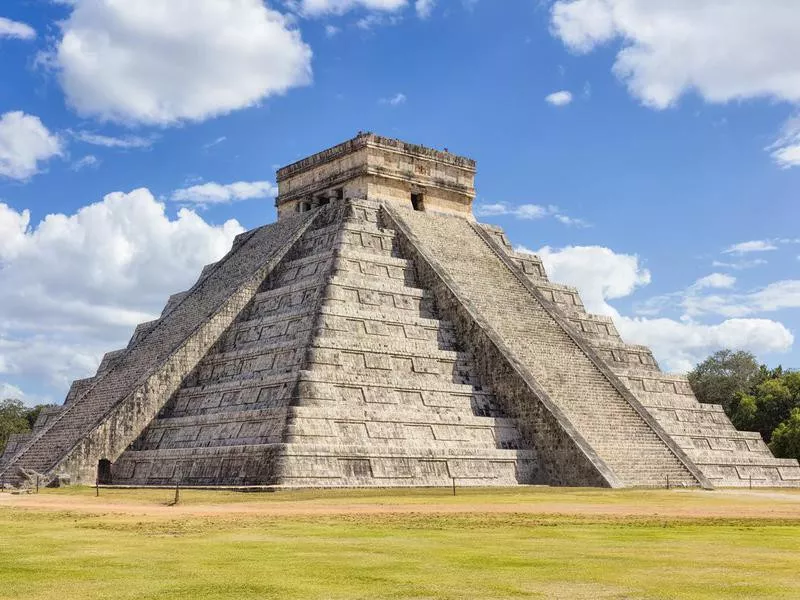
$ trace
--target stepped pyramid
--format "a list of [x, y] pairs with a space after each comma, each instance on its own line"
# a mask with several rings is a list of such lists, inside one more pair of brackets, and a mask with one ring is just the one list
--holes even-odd
[[685, 378], [661, 372], [648, 348], [623, 343], [609, 318], [587, 314], [575, 289], [549, 281], [537, 256], [515, 253], [500, 229], [476, 223], [472, 215], [475, 163], [467, 158], [369, 134], [362, 135], [279, 170], [278, 222], [239, 235], [225, 258], [205, 268], [192, 289], [172, 296], [159, 319], [138, 326], [127, 348], [106, 354], [95, 377], [74, 382], [63, 406], [43, 412], [32, 434], [14, 437], [0, 461], [0, 480], [15, 483], [32, 471], [61, 482], [149, 485], [244, 486], [483, 486], [529, 484], [606, 486], [800, 486], [798, 461], [775, 459], [757, 433], [737, 432], [719, 406], [697, 403]]

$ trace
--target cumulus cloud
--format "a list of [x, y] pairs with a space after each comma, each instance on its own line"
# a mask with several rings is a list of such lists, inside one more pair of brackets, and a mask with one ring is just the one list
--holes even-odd
[[34, 39], [36, 36], [36, 31], [30, 26], [24, 23], [11, 20], [0, 16], [0, 38], [14, 38], [24, 40]]
[[61, 25], [62, 36], [48, 58], [58, 69], [61, 83], [69, 103], [82, 115], [130, 124], [136, 123], [168, 125], [186, 121], [198, 121], [253, 105], [268, 97], [311, 82], [311, 51], [287, 17], [266, 7], [261, 0], [195, 0], [191, 2], [164, 2], [160, 0], [139, 0], [133, 3], [110, 0], [71, 0], [71, 13]]
[[503, 202], [496, 203], [479, 203], [475, 205], [474, 210], [475, 214], [480, 217], [509, 216], [522, 220], [535, 220], [550, 217], [554, 218], [563, 224], [578, 227], [591, 227], [589, 223], [581, 219], [571, 217], [566, 215], [555, 205], [522, 204], [513, 206]]
[[8, 383], [0, 382], [0, 400], [7, 399], [23, 399], [24, 395], [23, 391], [18, 387]]
[[0, 176], [18, 180], [25, 180], [39, 172], [42, 163], [53, 157], [63, 155], [63, 147], [61, 139], [47, 129], [38, 117], [19, 111], [11, 111], [0, 116]]
[[[795, 340], [792, 334], [781, 322], [760, 318], [729, 318], [717, 323], [699, 322], [686, 313], [678, 319], [658, 316], [654, 318], [642, 316], [633, 317], [622, 315], [609, 301], [629, 296], [637, 289], [650, 283], [651, 275], [636, 255], [619, 254], [608, 248], [597, 246], [582, 247], [578, 246], [555, 249], [546, 246], [538, 251], [552, 280], [578, 287], [588, 312], [612, 317], [625, 341], [649, 346], [665, 370], [687, 371], [711, 352], [721, 348], [742, 348], [756, 353], [788, 351]], [[656, 315], [668, 307], [681, 306], [682, 299], [690, 294], [698, 294], [705, 289], [727, 289], [736, 283], [721, 274], [713, 274], [700, 279], [682, 293], [661, 297], [655, 302], [646, 304], [648, 310], [642, 312]], [[762, 309], [768, 305], [768, 298], [785, 304], [787, 295], [777, 294], [778, 300], [771, 289], [760, 301]]]
[[277, 187], [269, 181], [256, 181], [250, 182], [241, 181], [229, 184], [221, 184], [214, 182], [209, 182], [175, 190], [171, 195], [170, 199], [176, 202], [200, 205], [225, 204], [237, 201], [260, 198], [274, 198], [278, 192]]
[[651, 273], [640, 264], [639, 258], [635, 255], [618, 254], [608, 248], [600, 246], [572, 246], [556, 250], [546, 245], [537, 252], [542, 260], [552, 280], [574, 285], [580, 289], [587, 310], [598, 314], [613, 315], [617, 313], [606, 301], [631, 295], [636, 288], [649, 284], [651, 280]]
[[115, 192], [73, 214], [50, 214], [37, 224], [31, 224], [30, 214], [0, 203], [0, 376], [41, 380], [62, 396], [72, 379], [91, 375], [105, 352], [125, 346], [136, 324], [157, 317], [169, 295], [187, 288], [196, 280], [203, 266], [220, 258], [230, 248], [233, 238], [244, 229], [234, 219], [220, 225], [209, 224], [191, 210], [181, 209], [175, 218], [170, 218], [148, 190], [143, 188], [126, 193]]
[[576, 52], [589, 52], [597, 47], [617, 40], [621, 42], [613, 69], [615, 74], [628, 85], [629, 92], [647, 105], [660, 109], [671, 106], [686, 92], [695, 91], [709, 102], [727, 102], [732, 100], [761, 97], [792, 102], [800, 102], [800, 21], [797, 17], [797, 5], [792, 2], [772, 2], [768, 5], [749, 0], [562, 0], [556, 0], [551, 9], [552, 32]]
[[697, 280], [693, 285], [694, 289], [717, 288], [730, 288], [734, 286], [736, 282], [736, 278], [728, 274], [716, 273], [711, 274]]
[[567, 105], [571, 103], [573, 99], [573, 95], [568, 91], [563, 90], [552, 93], [545, 97], [545, 101], [550, 104], [558, 107]]
[[623, 338], [627, 341], [648, 346], [667, 370], [686, 373], [707, 356], [717, 350], [727, 348], [748, 350], [755, 353], [784, 352], [790, 349], [794, 341], [794, 336], [782, 323], [767, 319], [747, 319], [735, 318], [711, 325], [689, 321], [685, 322], [664, 318], [655, 319], [619, 317], [614, 320]]

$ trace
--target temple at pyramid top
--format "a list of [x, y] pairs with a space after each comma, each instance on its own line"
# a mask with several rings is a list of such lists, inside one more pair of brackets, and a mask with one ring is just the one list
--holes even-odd
[[126, 347], [106, 353], [94, 376], [74, 381], [62, 406], [43, 410], [31, 433], [13, 436], [0, 459], [0, 486], [33, 482], [82, 484], [323, 487], [350, 486], [501, 486], [525, 484], [620, 487], [721, 486], [800, 486], [800, 463], [774, 457], [757, 432], [738, 432], [719, 405], [698, 403], [685, 376], [662, 372], [649, 348], [623, 341], [610, 317], [588, 313], [576, 288], [550, 281], [538, 256], [516, 252], [499, 227], [477, 223], [472, 215], [475, 163], [470, 159], [371, 134], [364, 134], [278, 170], [278, 221], [238, 235], [226, 256], [204, 268], [191, 288], [171, 295], [159, 317], [138, 325]]
[[277, 170], [279, 194], [276, 200], [279, 218], [298, 212], [304, 212], [326, 204], [333, 200], [347, 198], [378, 198], [420, 210], [458, 215], [472, 219], [472, 203], [475, 197], [474, 183], [476, 164], [474, 160], [454, 154], [368, 133], [361, 133], [354, 138]]

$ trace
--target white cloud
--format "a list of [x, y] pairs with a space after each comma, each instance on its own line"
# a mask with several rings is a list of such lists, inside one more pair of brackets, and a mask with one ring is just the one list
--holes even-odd
[[386, 104], [392, 106], [398, 106], [406, 103], [407, 99], [406, 95], [402, 93], [398, 93], [393, 96], [389, 98], [382, 98], [380, 101], [381, 104]]
[[0, 39], [5, 37], [26, 40], [34, 39], [36, 36], [36, 31], [31, 27], [25, 23], [14, 21], [0, 16]]
[[342, 14], [350, 10], [361, 8], [373, 11], [386, 11], [390, 12], [399, 10], [407, 5], [407, 0], [302, 0], [300, 3], [300, 9], [303, 14], [307, 16], [318, 16], [326, 14]]
[[146, 137], [131, 135], [117, 137], [91, 133], [86, 131], [73, 132], [73, 136], [78, 140], [85, 143], [110, 148], [128, 149], [147, 148], [151, 146], [157, 138], [153, 136]]
[[370, 13], [360, 19], [355, 23], [356, 27], [364, 31], [370, 31], [378, 27], [387, 26], [393, 26], [402, 22], [402, 16], [395, 14], [388, 14]]
[[87, 155], [72, 163], [71, 169], [75, 171], [79, 171], [88, 168], [94, 168], [98, 167], [101, 161], [97, 157], [93, 155]]
[[792, 333], [780, 322], [766, 319], [728, 319], [718, 324], [710, 325], [693, 322], [684, 322], [663, 318], [654, 319], [619, 317], [614, 320], [621, 334], [626, 341], [648, 346], [667, 370], [681, 372], [689, 371], [699, 362], [716, 350], [726, 348], [747, 350], [756, 353], [786, 352], [792, 347], [794, 340]]
[[673, 105], [684, 93], [695, 91], [707, 101], [717, 103], [760, 97], [800, 103], [800, 23], [796, 3], [791, 1], [756, 2], [745, 0], [556, 0], [551, 9], [552, 32], [576, 52], [588, 52], [601, 45], [619, 40], [621, 44], [613, 69], [615, 74], [627, 84], [630, 93], [649, 106], [660, 109]]
[[775, 142], [766, 148], [767, 151], [771, 151], [771, 155], [776, 164], [782, 168], [788, 168], [800, 166], [800, 116], [796, 116], [789, 119], [784, 125], [781, 134]]
[[61, 83], [69, 102], [80, 114], [129, 124], [138, 123], [168, 125], [186, 121], [199, 121], [253, 105], [268, 97], [311, 82], [311, 52], [287, 17], [266, 7], [261, 0], [195, 0], [191, 2], [92, 0], [71, 0], [72, 12], [62, 24], [62, 36], [48, 61], [57, 65]]
[[18, 180], [24, 180], [39, 172], [41, 163], [55, 156], [59, 156], [63, 154], [62, 142], [58, 136], [52, 133], [46, 128], [38, 117], [19, 111], [11, 111], [0, 116], [0, 176]]
[[692, 287], [696, 289], [715, 288], [721, 288], [725, 289], [733, 287], [736, 282], [736, 278], [727, 274], [717, 273], [713, 273], [697, 280]]
[[22, 379], [39, 379], [63, 394], [72, 379], [91, 375], [103, 353], [126, 345], [135, 325], [158, 315], [170, 294], [186, 289], [196, 280], [203, 265], [218, 259], [228, 250], [234, 237], [244, 229], [234, 219], [218, 226], [207, 223], [192, 210], [182, 209], [173, 220], [166, 215], [164, 205], [156, 201], [148, 190], [143, 188], [127, 193], [115, 192], [71, 215], [53, 214], [32, 227], [28, 211], [18, 212], [0, 202], [0, 372]]
[[735, 262], [728, 262], [715, 260], [711, 263], [713, 267], [722, 268], [728, 268], [736, 270], [742, 270], [757, 267], [763, 265], [768, 264], [768, 261], [761, 259], [754, 259], [750, 260], [742, 260]]
[[249, 182], [241, 181], [229, 184], [221, 184], [214, 182], [210, 182], [176, 190], [171, 195], [170, 200], [181, 203], [201, 205], [224, 204], [242, 200], [261, 198], [273, 198], [277, 195], [278, 189], [273, 183], [266, 181], [259, 181]]
[[225, 136], [220, 136], [214, 140], [203, 145], [203, 149], [209, 149], [226, 141], [227, 141], [227, 137]]
[[556, 250], [546, 245], [537, 252], [542, 260], [549, 276], [552, 280], [577, 286], [581, 291], [582, 299], [589, 312], [614, 316], [617, 312], [607, 304], [607, 300], [629, 296], [638, 287], [649, 284], [651, 280], [650, 271], [640, 265], [639, 258], [635, 255], [617, 254], [608, 248], [599, 246], [572, 246]]
[[770, 240], [752, 240], [731, 245], [723, 251], [724, 253], [741, 255], [746, 253], [770, 251], [777, 250], [777, 246]]
[[533, 220], [551, 217], [566, 225], [580, 227], [591, 227], [589, 223], [581, 219], [570, 217], [562, 213], [558, 207], [554, 205], [523, 204], [512, 206], [502, 202], [497, 203], [479, 203], [475, 205], [474, 210], [477, 217], [508, 216], [523, 220]]
[[336, 36], [336, 35], [340, 33], [340, 28], [336, 26], [329, 24], [325, 26], [325, 33], [328, 38], [332, 38]]
[[[537, 252], [543, 261], [551, 280], [577, 286], [588, 311], [612, 317], [625, 341], [649, 346], [665, 369], [677, 371], [687, 371], [711, 352], [721, 348], [747, 349], [756, 353], [788, 351], [794, 342], [793, 334], [782, 324], [773, 320], [758, 318], [730, 318], [715, 324], [700, 323], [685, 315], [680, 319], [633, 317], [623, 316], [608, 301], [626, 297], [637, 289], [648, 284], [651, 279], [650, 272], [641, 265], [637, 256], [616, 253], [604, 246], [555, 248], [545, 247]], [[696, 293], [712, 284], [724, 289], [734, 284], [723, 275], [716, 274], [699, 280], [687, 289]], [[655, 314], [665, 306], [679, 305], [686, 291], [679, 294], [659, 298], [653, 305]], [[762, 306], [775, 297], [773, 290], [762, 299]]]
[[11, 399], [15, 399], [22, 400], [25, 396], [22, 390], [18, 387], [14, 385], [4, 382], [0, 382], [0, 400]]
[[571, 103], [573, 99], [571, 92], [563, 90], [552, 93], [545, 97], [545, 101], [550, 104], [558, 107], [567, 105]]
[[419, 18], [426, 19], [430, 17], [435, 6], [437, 0], [416, 0], [415, 5], [415, 9]]

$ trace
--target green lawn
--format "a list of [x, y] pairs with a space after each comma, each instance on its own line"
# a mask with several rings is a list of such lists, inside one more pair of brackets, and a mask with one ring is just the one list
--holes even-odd
[[[516, 489], [462, 491], [454, 498], [439, 490], [363, 492], [282, 492], [267, 494], [184, 491], [179, 507], [165, 507], [172, 494], [167, 490], [127, 491], [103, 489], [98, 500], [90, 489], [47, 491], [43, 500], [57, 502], [50, 508], [28, 506], [34, 496], [0, 504], [0, 598], [123, 598], [152, 599], [426, 598], [800, 598], [800, 509], [794, 517], [786, 515], [800, 506], [800, 495], [791, 493], [740, 495], [695, 492]], [[405, 511], [374, 514], [358, 510], [362, 507], [392, 507]], [[705, 518], [701, 511], [727, 507], [730, 516]], [[510, 508], [511, 512], [487, 512], [486, 506]], [[769, 516], [775, 504], [783, 510], [781, 517]], [[581, 506], [601, 514], [582, 515]], [[675, 516], [675, 511], [689, 510], [691, 515]], [[269, 514], [276, 509], [288, 510], [290, 514]], [[553, 512], [562, 505], [566, 514]], [[215, 513], [222, 506], [231, 511]]]

